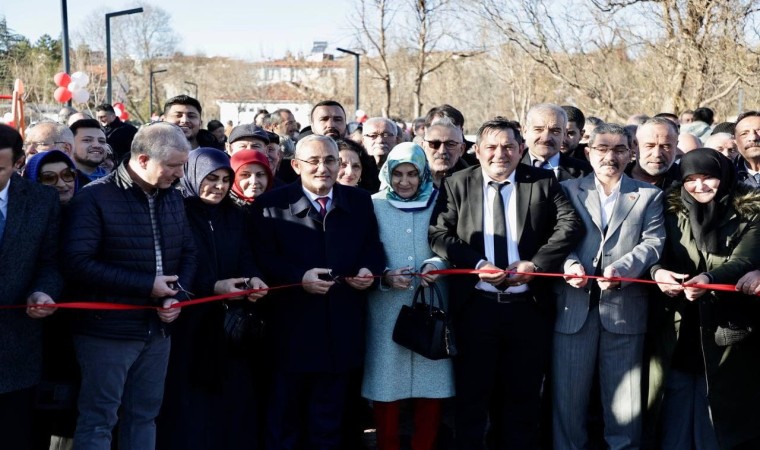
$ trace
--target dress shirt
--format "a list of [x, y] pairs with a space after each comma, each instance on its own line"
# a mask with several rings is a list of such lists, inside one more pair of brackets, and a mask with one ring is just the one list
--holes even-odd
[[328, 199], [325, 209], [329, 211], [332, 205], [333, 191], [332, 187], [329, 192], [325, 195], [318, 195], [304, 188], [302, 188], [304, 193], [310, 201], [317, 212], [321, 211], [322, 207], [316, 199], [323, 197], [327, 197]]
[[11, 182], [10, 177], [4, 188], [0, 192], [0, 210], [7, 221], [7, 213], [9, 194], [9, 186]]
[[599, 195], [601, 207], [602, 230], [606, 229], [609, 223], [616, 202], [619, 197], [620, 189], [620, 179], [612, 189], [609, 196], [605, 194], [604, 187], [595, 176], [595, 185]]
[[[512, 195], [515, 191], [515, 173], [514, 170], [506, 180], [510, 183], [500, 189], [505, 204], [507, 232], [507, 241], [509, 260], [510, 264], [520, 260], [518, 245], [517, 226], [516, 195]], [[495, 189], [489, 186], [489, 182], [495, 181], [483, 171], [483, 229], [485, 254], [487, 261], [491, 262], [495, 261], [493, 218], [493, 204], [496, 193]], [[480, 290], [492, 292], [500, 292], [496, 287], [481, 280], [475, 287]], [[529, 291], [526, 285], [509, 287], [505, 292], [518, 293]], [[482, 265], [481, 261], [478, 266]]]
[[[559, 177], [560, 152], [558, 152], [548, 159], [543, 162], [550, 167], [546, 170], [551, 170], [555, 173], [555, 177]], [[531, 165], [534, 165], [534, 161], [539, 159], [529, 152], [529, 156]]]

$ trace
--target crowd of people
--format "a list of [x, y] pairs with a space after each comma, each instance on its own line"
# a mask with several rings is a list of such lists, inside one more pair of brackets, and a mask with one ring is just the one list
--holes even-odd
[[[478, 126], [473, 143], [464, 138], [464, 115], [450, 104], [435, 107], [408, 127], [382, 116], [349, 123], [342, 104], [328, 99], [312, 107], [309, 126], [301, 128], [289, 109], [258, 113], [255, 123], [227, 127], [215, 120], [202, 129], [202, 106], [184, 94], [167, 100], [161, 120], [138, 128], [121, 122], [107, 103], [96, 108], [96, 119], [79, 112], [63, 122], [36, 123], [22, 136], [14, 129], [0, 124], [0, 396], [0, 447], [14, 450], [64, 448], [80, 450], [181, 449], [354, 450], [364, 448], [363, 429], [374, 427], [378, 450], [583, 449], [751, 450], [760, 448], [760, 336], [760, 111], [745, 111], [732, 122], [715, 124], [709, 107], [681, 114], [633, 115], [627, 124], [606, 123], [571, 106], [534, 104], [522, 122], [498, 116]], [[402, 306], [411, 304], [415, 291], [437, 285], [457, 347], [450, 358], [432, 360], [394, 342], [394, 329]], [[470, 269], [467, 274], [446, 274], [446, 269]]]

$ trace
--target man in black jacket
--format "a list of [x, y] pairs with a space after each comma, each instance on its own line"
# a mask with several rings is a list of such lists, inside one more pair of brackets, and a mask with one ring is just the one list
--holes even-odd
[[52, 304], [62, 288], [62, 280], [57, 267], [59, 200], [54, 190], [23, 178], [14, 172], [14, 165], [24, 158], [21, 135], [10, 126], [0, 125], [0, 307], [27, 305], [27, 310], [0, 310], [0, 433], [3, 449], [31, 449], [32, 408], [36, 384], [40, 382], [42, 363], [42, 323], [36, 319], [52, 314], [53, 308], [33, 308], [37, 304]]
[[155, 420], [161, 404], [170, 345], [166, 324], [176, 319], [180, 310], [171, 306], [187, 296], [195, 265], [195, 249], [180, 193], [173, 186], [183, 175], [183, 167], [188, 158], [189, 144], [180, 127], [166, 123], [158, 123], [142, 129], [136, 134], [129, 160], [122, 162], [114, 172], [88, 186], [71, 201], [65, 226], [63, 250], [68, 278], [77, 289], [76, 298], [141, 307], [159, 307], [158, 311], [148, 308], [124, 311], [95, 311], [79, 313], [74, 328], [74, 344], [82, 375], [82, 384], [78, 405], [80, 411], [74, 440], [78, 449], [110, 449], [112, 429], [120, 418], [119, 449], [150, 450], [155, 447]]
[[443, 180], [436, 206], [431, 217], [429, 237], [433, 251], [459, 269], [514, 270], [519, 275], [509, 276], [503, 271], [472, 276], [453, 277], [450, 284], [450, 310], [457, 335], [459, 353], [454, 361], [457, 396], [455, 402], [457, 448], [461, 450], [485, 449], [484, 439], [490, 405], [494, 407], [491, 426], [496, 432], [498, 443], [492, 448], [533, 450], [538, 448], [539, 401], [542, 382], [549, 361], [553, 320], [552, 315], [555, 300], [550, 283], [535, 277], [531, 273], [556, 271], [582, 235], [583, 225], [552, 174], [520, 163], [523, 147], [517, 123], [498, 118], [481, 125], [474, 149], [481, 165], [462, 170]]
[[566, 112], [559, 105], [549, 104], [539, 104], [531, 107], [526, 116], [525, 139], [527, 150], [522, 159], [522, 163], [545, 169], [551, 170], [559, 181], [583, 177], [592, 172], [590, 164], [585, 160], [576, 159], [559, 151], [565, 139], [568, 120]]
[[130, 124], [122, 122], [120, 118], [116, 116], [113, 106], [109, 104], [100, 104], [96, 109], [96, 118], [102, 125], [106, 135], [107, 141], [114, 151], [115, 161], [120, 162], [130, 151], [131, 145], [134, 137], [137, 132], [137, 128]]

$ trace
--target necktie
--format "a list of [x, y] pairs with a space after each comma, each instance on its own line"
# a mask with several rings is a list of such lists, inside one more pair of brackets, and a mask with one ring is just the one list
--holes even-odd
[[535, 159], [533, 162], [533, 166], [537, 168], [546, 169], [550, 169], [548, 162]]
[[6, 222], [6, 220], [5, 216], [2, 211], [1, 209], [0, 212], [0, 244], [2, 241], [3, 235]]
[[327, 213], [327, 203], [329, 199], [328, 197], [319, 197], [315, 200], [320, 204], [321, 207], [319, 212], [320, 216], [324, 219]]
[[494, 238], [494, 264], [501, 269], [505, 269], [509, 264], [509, 260], [507, 242], [507, 235], [506, 216], [503, 198], [501, 191], [502, 187], [506, 186], [509, 182], [503, 183], [499, 183], [495, 181], [490, 181], [488, 185], [496, 191], [494, 197], [492, 213]]

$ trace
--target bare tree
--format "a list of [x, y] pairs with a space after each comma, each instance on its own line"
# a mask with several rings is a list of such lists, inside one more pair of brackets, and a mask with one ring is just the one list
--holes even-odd
[[357, 6], [358, 24], [356, 30], [356, 39], [360, 48], [368, 57], [364, 58], [364, 62], [375, 78], [381, 81], [385, 100], [382, 110], [382, 115], [387, 118], [390, 114], [392, 98], [392, 86], [391, 77], [392, 71], [389, 63], [390, 55], [390, 27], [395, 15], [397, 5], [395, 0], [360, 0]]

